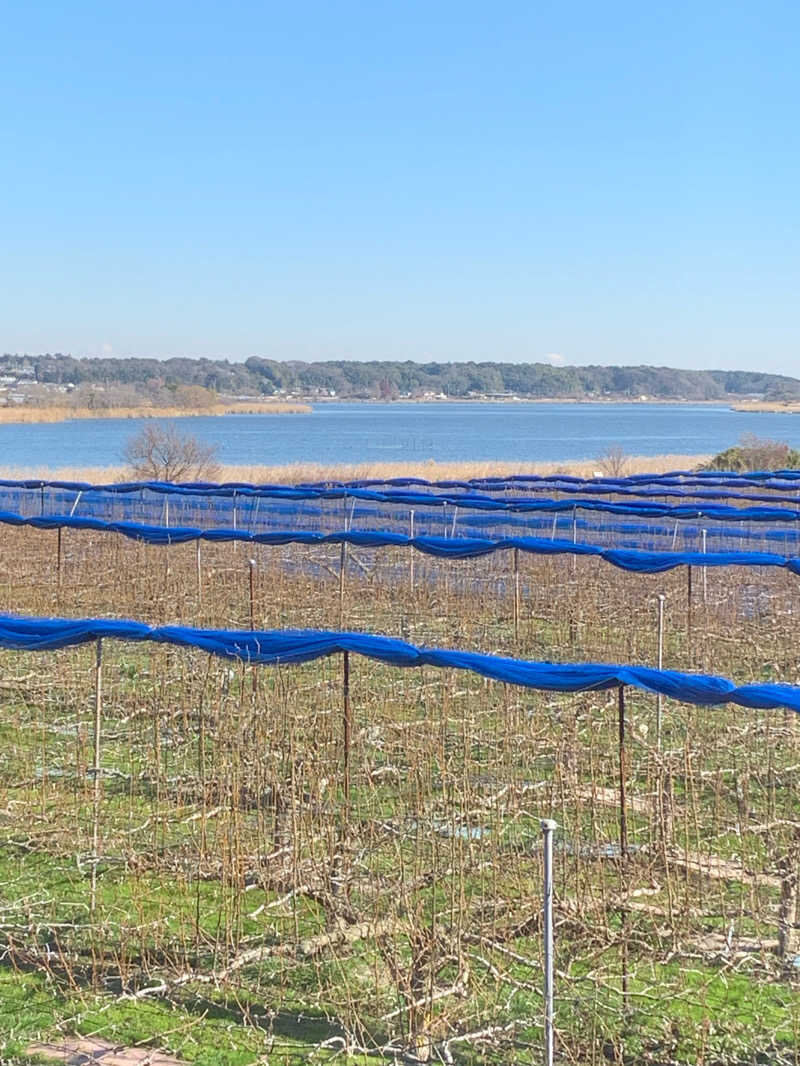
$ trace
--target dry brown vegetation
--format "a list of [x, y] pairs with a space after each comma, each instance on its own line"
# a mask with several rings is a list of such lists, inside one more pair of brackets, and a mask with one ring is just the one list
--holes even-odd
[[[441, 462], [431, 460], [419, 462], [372, 462], [353, 464], [327, 464], [297, 463], [281, 465], [243, 465], [219, 464], [219, 477], [222, 482], [235, 481], [258, 484], [293, 484], [322, 481], [345, 481], [376, 478], [415, 477], [431, 480], [466, 479], [521, 473], [546, 474], [566, 473], [576, 476], [590, 477], [600, 469], [599, 459], [577, 461], [514, 463], [502, 463], [485, 461]], [[89, 467], [73, 467], [37, 466], [31, 467], [0, 467], [0, 475], [4, 478], [37, 478], [82, 481], [98, 484], [108, 484], [124, 480], [127, 475], [125, 466]], [[711, 459], [709, 455], [668, 454], [660, 456], [633, 456], [628, 459], [629, 472], [654, 473], [692, 469]]]
[[218, 450], [215, 445], [205, 444], [192, 436], [181, 433], [173, 423], [151, 423], [126, 441], [123, 455], [129, 465], [128, 476], [134, 479], [179, 482], [213, 481], [219, 477]]
[[132, 406], [114, 407], [45, 406], [21, 405], [0, 407], [0, 424], [23, 423], [52, 423], [75, 419], [109, 419], [176, 418], [197, 416], [242, 414], [249, 415], [266, 415], [310, 413], [312, 409], [309, 405], [301, 403], [252, 401], [248, 402], [216, 403], [195, 408], [179, 406], [149, 406], [141, 404]]

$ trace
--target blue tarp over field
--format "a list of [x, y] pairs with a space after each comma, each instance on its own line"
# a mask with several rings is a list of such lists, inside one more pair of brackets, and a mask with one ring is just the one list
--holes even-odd
[[432, 667], [467, 670], [487, 678], [529, 688], [568, 693], [628, 686], [705, 707], [731, 702], [751, 709], [789, 708], [800, 712], [800, 688], [778, 684], [750, 684], [739, 686], [721, 677], [614, 664], [557, 664], [528, 661], [457, 650], [419, 647], [393, 638], [357, 633], [320, 631], [245, 631], [201, 629], [179, 626], [153, 626], [128, 620], [25, 618], [0, 614], [0, 648], [27, 652], [50, 651], [102, 639], [145, 641], [194, 648], [222, 657], [270, 666], [302, 663], [345, 651], [397, 667]]

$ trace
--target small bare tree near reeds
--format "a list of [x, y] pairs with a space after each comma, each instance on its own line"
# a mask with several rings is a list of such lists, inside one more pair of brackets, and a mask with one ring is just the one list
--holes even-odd
[[597, 457], [597, 462], [604, 474], [610, 477], [620, 477], [625, 475], [628, 471], [628, 467], [630, 458], [624, 450], [619, 444], [611, 445], [602, 453]]
[[124, 448], [123, 457], [133, 477], [145, 480], [155, 480], [172, 482], [185, 481], [213, 481], [219, 477], [220, 469], [217, 460], [217, 449], [215, 445], [206, 445], [193, 436], [182, 433], [171, 423], [156, 423], [144, 427], [141, 431], [129, 439]]

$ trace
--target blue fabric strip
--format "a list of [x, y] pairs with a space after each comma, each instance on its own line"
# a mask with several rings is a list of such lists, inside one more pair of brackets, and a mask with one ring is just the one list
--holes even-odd
[[214, 655], [261, 665], [298, 664], [346, 651], [393, 666], [453, 668], [472, 672], [491, 679], [520, 686], [555, 692], [577, 692], [627, 686], [701, 706], [734, 703], [751, 709], [771, 709], [785, 707], [800, 712], [800, 688], [781, 684], [751, 684], [739, 686], [721, 677], [615, 664], [558, 664], [529, 661], [457, 650], [419, 647], [393, 638], [359, 633], [296, 630], [260, 632], [204, 629], [176, 626], [155, 627], [129, 620], [33, 618], [0, 615], [0, 648], [25, 652], [50, 651], [102, 639], [139, 642], [146, 641], [199, 649]]

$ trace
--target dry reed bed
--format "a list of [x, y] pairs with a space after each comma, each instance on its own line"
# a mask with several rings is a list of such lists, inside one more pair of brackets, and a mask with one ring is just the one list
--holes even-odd
[[[526, 463], [522, 469], [519, 462], [472, 461], [450, 462], [428, 460], [419, 462], [373, 462], [353, 464], [332, 464], [298, 463], [279, 465], [239, 465], [225, 464], [220, 467], [220, 482], [235, 481], [262, 484], [292, 484], [321, 481], [346, 481], [374, 478], [417, 477], [432, 480], [466, 479], [517, 474], [522, 472], [542, 475], [565, 473], [575, 476], [590, 477], [603, 466], [599, 460], [536, 462]], [[131, 472], [120, 465], [99, 467], [58, 467], [44, 466], [26, 467], [12, 466], [0, 467], [0, 477], [6, 479], [40, 478], [50, 480], [82, 481], [94, 484], [108, 484], [131, 479]], [[655, 473], [692, 469], [709, 460], [709, 455], [668, 454], [657, 456], [636, 456], [628, 459], [626, 472]]]
[[96, 408], [74, 406], [14, 406], [0, 407], [0, 424], [54, 423], [71, 420], [108, 419], [176, 418], [241, 414], [262, 415], [311, 413], [313, 408], [309, 404], [282, 402], [259, 402], [214, 403], [205, 407], [193, 408], [165, 406], [135, 406]]
[[[165, 997], [199, 1012], [235, 1001], [266, 1038], [282, 1015], [318, 1014], [314, 1040], [443, 1061], [537, 1061], [540, 1012], [540, 816], [558, 819], [558, 1019], [561, 1054], [568, 1061], [595, 1062], [667, 1055], [676, 1061], [732, 1061], [756, 1049], [788, 1063], [798, 1045], [798, 992], [786, 975], [793, 953], [791, 922], [800, 835], [798, 726], [794, 715], [723, 707], [705, 710], [665, 701], [663, 750], [655, 748], [655, 697], [628, 694], [624, 761], [628, 854], [620, 853], [620, 751], [616, 692], [560, 696], [519, 690], [456, 672], [404, 671], [350, 659], [352, 738], [346, 778], [343, 760], [344, 679], [340, 657], [300, 667], [256, 670], [182, 650], [104, 642], [99, 790], [93, 772], [94, 648], [0, 657], [3, 703], [0, 778], [4, 950], [8, 961], [45, 970], [59, 988], [94, 987], [112, 996]], [[456, 563], [415, 556], [400, 550], [350, 551], [342, 587], [339, 550], [203, 544], [199, 584], [195, 546], [149, 547], [109, 535], [64, 530], [61, 575], [57, 572], [56, 534], [5, 528], [0, 539], [0, 606], [32, 614], [136, 616], [147, 621], [233, 627], [339, 627], [537, 659], [655, 662], [657, 594], [667, 596], [666, 666], [715, 671], [741, 682], [761, 678], [797, 683], [796, 626], [797, 579], [782, 571], [711, 570], [704, 604], [697, 580], [689, 612], [685, 570], [659, 575], [629, 575], [592, 559], [522, 558], [521, 613], [514, 634], [512, 553]], [[739, 982], [763, 1006], [763, 1018], [725, 1010], [723, 989]], [[95, 832], [98, 858], [94, 906], [91, 893]]]

